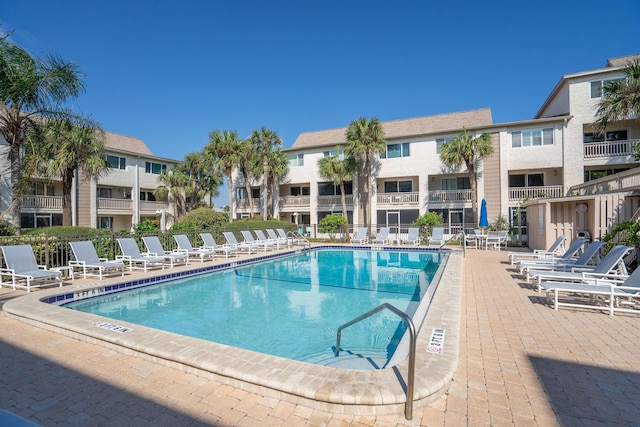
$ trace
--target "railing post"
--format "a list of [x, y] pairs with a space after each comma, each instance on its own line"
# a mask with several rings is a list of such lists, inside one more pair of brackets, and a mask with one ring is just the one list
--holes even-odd
[[45, 264], [48, 269], [50, 265], [49, 262], [49, 238], [48, 234], [45, 233]]

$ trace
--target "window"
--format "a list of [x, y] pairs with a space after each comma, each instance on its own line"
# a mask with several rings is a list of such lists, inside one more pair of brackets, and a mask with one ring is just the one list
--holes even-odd
[[609, 141], [623, 141], [627, 140], [627, 130], [620, 130], [618, 131], [611, 131], [607, 132], [604, 136], [600, 133], [585, 133], [583, 139], [584, 143], [596, 142]]
[[412, 192], [412, 181], [388, 181], [384, 183], [384, 193], [407, 192]]
[[254, 199], [259, 199], [260, 197], [260, 188], [253, 188], [252, 190], [251, 188], [252, 196], [250, 196]]
[[[332, 196], [341, 194], [339, 185], [336, 185], [330, 182], [323, 183], [318, 183], [318, 196]], [[345, 185], [345, 194], [352, 194], [352, 182], [345, 182], [344, 187]]]
[[112, 230], [113, 228], [113, 217], [98, 217], [98, 229], [105, 229]]
[[405, 157], [409, 157], [410, 155], [409, 143], [400, 143], [396, 144], [387, 144], [385, 152], [381, 156], [381, 158], [392, 158]]
[[167, 169], [167, 166], [163, 164], [151, 162], [145, 162], [145, 172], [148, 173], [155, 174], [159, 175], [160, 174]]
[[440, 138], [436, 139], [436, 149], [437, 153], [440, 153], [442, 149], [442, 145], [446, 143], [450, 143], [456, 137], [448, 137], [446, 138]]
[[544, 174], [516, 174], [512, 175], [509, 175], [509, 187], [526, 187], [544, 186]]
[[[335, 149], [334, 150], [324, 151], [323, 153], [323, 157], [330, 157], [335, 156], [338, 154]], [[345, 158], [344, 150], [341, 150], [338, 157], [340, 161], [341, 160], [344, 160]]]
[[304, 155], [302, 154], [290, 154], [286, 157], [288, 157], [289, 167], [295, 167], [304, 166]]
[[624, 78], [617, 78], [613, 79], [607, 79], [597, 80], [591, 81], [591, 88], [590, 92], [591, 98], [598, 98], [602, 97], [604, 90], [606, 87], [607, 83], [611, 82], [620, 81], [624, 80]]
[[126, 158], [113, 155], [106, 155], [105, 159], [109, 166], [110, 167], [116, 169], [122, 169], [122, 170], [126, 169]]
[[584, 170], [584, 180], [585, 182], [603, 177], [628, 170], [628, 168], [621, 168], [619, 169], [618, 168], [614, 169], [590, 170]]
[[470, 189], [470, 182], [469, 177], [460, 177], [456, 178], [442, 178], [442, 190], [463, 190]]
[[55, 196], [54, 186], [50, 184], [43, 182], [38, 181], [34, 181], [28, 185], [28, 186], [25, 190], [25, 194], [28, 195]]
[[536, 129], [511, 132], [512, 142], [512, 148], [528, 147], [532, 146], [553, 145], [554, 143], [554, 135], [553, 128], [546, 128], [542, 129]]
[[156, 201], [156, 198], [153, 192], [144, 191], [140, 191], [140, 200], [143, 201]]
[[98, 197], [101, 198], [112, 198], [112, 189], [108, 188], [98, 188]]
[[301, 196], [306, 196], [310, 195], [310, 187], [302, 187], [296, 186], [298, 187], [291, 187], [290, 190], [290, 195], [293, 196], [298, 196], [303, 195]]

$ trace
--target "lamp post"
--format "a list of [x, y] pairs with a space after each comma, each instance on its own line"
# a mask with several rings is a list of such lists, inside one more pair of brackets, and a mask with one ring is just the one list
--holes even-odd
[[157, 210], [156, 211], [156, 215], [160, 215], [160, 225], [161, 231], [166, 231], [166, 219], [165, 215], [167, 211], [166, 209], [159, 209]]

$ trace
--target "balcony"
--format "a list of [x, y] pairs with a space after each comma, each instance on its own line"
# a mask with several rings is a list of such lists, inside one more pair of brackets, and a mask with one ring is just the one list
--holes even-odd
[[470, 189], [463, 189], [461, 190], [439, 190], [429, 191], [429, 202], [435, 203], [463, 202], [461, 203], [471, 202], [471, 195], [472, 193]]
[[63, 196], [53, 196], [31, 195], [22, 195], [21, 207], [29, 209], [45, 209], [50, 210], [55, 209], [62, 210]]
[[536, 199], [547, 198], [557, 198], [563, 196], [561, 185], [552, 185], [548, 186], [541, 186], [519, 187], [509, 187], [509, 201], [516, 201]]
[[394, 193], [383, 193], [377, 194], [377, 204], [379, 207], [390, 206], [419, 206], [419, 192], [396, 192]]
[[640, 141], [639, 139], [635, 139], [631, 140], [613, 141], [608, 141], [584, 143], [584, 158], [602, 158], [618, 156], [628, 156], [632, 155], [634, 144]]
[[[341, 195], [335, 195], [333, 196], [318, 196], [318, 207], [329, 207], [336, 208], [342, 206]], [[348, 207], [353, 205], [353, 195], [347, 194], [349, 195], [345, 195], [346, 204]]]
[[[244, 211], [248, 212], [249, 210], [250, 205], [249, 203], [249, 199], [236, 199], [236, 210], [239, 211]], [[259, 198], [253, 198], [252, 200], [254, 213], [260, 212], [261, 204], [261, 199]]]
[[125, 211], [132, 212], [132, 200], [128, 199], [104, 198], [97, 198], [97, 209], [107, 210], [114, 211]]
[[287, 209], [310, 208], [310, 196], [294, 196], [288, 195], [290, 196], [284, 196], [279, 198], [279, 205], [281, 209]]
[[140, 201], [140, 211], [145, 212], [154, 213], [159, 210], [168, 210], [169, 206], [168, 202], [164, 201]]

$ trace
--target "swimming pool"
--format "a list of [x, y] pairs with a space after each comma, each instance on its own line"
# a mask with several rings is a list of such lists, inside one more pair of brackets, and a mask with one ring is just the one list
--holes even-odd
[[[278, 253], [246, 255], [232, 261], [219, 259], [209, 263], [175, 267], [168, 271], [137, 272], [124, 278], [114, 278], [93, 282], [81, 282], [63, 287], [39, 290], [5, 302], [2, 309], [8, 317], [69, 337], [186, 372], [243, 390], [324, 411], [338, 413], [368, 415], [399, 414], [405, 410], [407, 361], [401, 361], [392, 368], [371, 370], [340, 369], [292, 360], [207, 341], [61, 307], [64, 302], [189, 276], [199, 275], [219, 269], [230, 268], [288, 254], [282, 251]], [[445, 393], [456, 371], [459, 349], [463, 259], [462, 252], [453, 250], [445, 257], [435, 278], [438, 282], [437, 289], [418, 335], [415, 368], [414, 408], [424, 406], [437, 399]], [[425, 351], [430, 346], [432, 333], [437, 328], [447, 332], [439, 353]], [[318, 245], [313, 249], [340, 248], [332, 245]], [[426, 248], [404, 248], [418, 252], [429, 252]]]
[[137, 289], [66, 303], [64, 307], [145, 326], [267, 354], [329, 366], [365, 369], [377, 369], [387, 366], [406, 328], [406, 324], [392, 312], [384, 311], [352, 326], [342, 333], [341, 357], [334, 357], [336, 333], [339, 326], [384, 303], [389, 303], [412, 317], [420, 304], [428, 303], [432, 295], [430, 283], [439, 268], [442, 255], [438, 252], [377, 251], [342, 249], [323, 249], [290, 255], [285, 257]]

